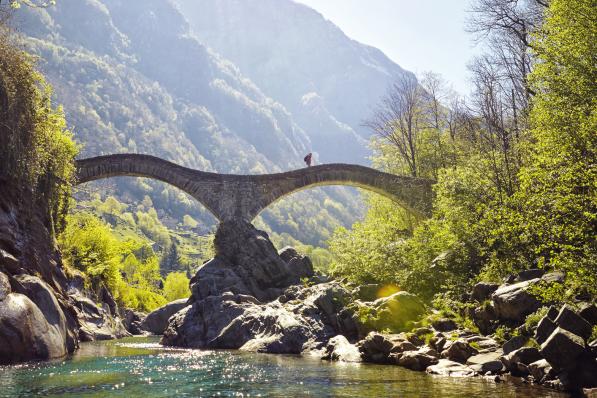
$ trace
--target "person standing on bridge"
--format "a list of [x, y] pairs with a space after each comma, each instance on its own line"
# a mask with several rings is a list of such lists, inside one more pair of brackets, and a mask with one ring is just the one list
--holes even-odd
[[308, 167], [310, 167], [312, 163], [312, 153], [309, 153], [304, 157], [304, 161]]

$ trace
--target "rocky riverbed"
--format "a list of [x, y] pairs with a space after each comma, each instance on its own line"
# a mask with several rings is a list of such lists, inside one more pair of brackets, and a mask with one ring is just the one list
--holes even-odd
[[222, 348], [269, 353], [288, 353], [315, 356], [332, 361], [367, 362], [401, 366], [412, 370], [454, 377], [489, 377], [497, 382], [516, 379], [522, 382], [541, 384], [555, 389], [596, 394], [589, 389], [597, 387], [597, 343], [588, 341], [593, 326], [597, 324], [597, 306], [588, 303], [578, 310], [567, 305], [560, 308], [552, 307], [533, 330], [515, 329], [516, 336], [501, 344], [493, 334], [500, 324], [521, 325], [527, 316], [543, 306], [528, 289], [541, 281], [556, 281], [563, 276], [535, 271], [519, 274], [503, 285], [477, 284], [471, 293], [471, 302], [478, 304], [469, 313], [481, 332], [474, 332], [458, 326], [454, 320], [437, 316], [414, 296], [404, 291], [371, 301], [364, 289], [355, 289], [314, 273], [309, 259], [289, 247], [277, 252], [265, 233], [246, 223], [223, 223], [215, 238], [216, 257], [199, 269], [192, 281], [192, 296], [179, 311], [181, 303], [160, 309], [161, 317], [168, 319], [161, 342], [165, 345], [198, 348]]
[[[502, 284], [478, 283], [471, 291], [465, 316], [475, 323], [475, 331], [462, 327], [457, 321], [425, 306], [417, 297], [406, 292], [398, 292], [386, 297], [376, 298], [379, 286], [352, 286], [315, 274], [310, 260], [292, 248], [284, 248], [278, 252], [265, 233], [245, 222], [225, 222], [220, 225], [215, 238], [215, 257], [201, 267], [191, 281], [192, 296], [169, 304], [147, 315], [129, 310], [119, 309], [108, 291], [104, 289], [95, 302], [86, 296], [84, 288], [76, 278], [67, 280], [58, 266], [51, 284], [20, 265], [25, 264], [6, 251], [0, 252], [0, 362], [8, 363], [36, 359], [58, 358], [75, 351], [80, 341], [103, 340], [148, 333], [162, 335], [161, 345], [182, 347], [236, 349], [260, 353], [299, 354], [331, 361], [370, 362], [452, 377], [485, 377], [497, 382], [515, 380], [529, 384], [533, 383], [564, 391], [584, 392], [587, 396], [595, 396], [597, 384], [597, 341], [589, 341], [593, 328], [597, 323], [597, 307], [590, 303], [550, 307], [536, 325], [525, 325], [525, 318], [544, 306], [531, 292], [532, 287], [542, 282], [559, 283], [563, 274], [530, 270], [513, 276]], [[506, 342], [498, 332], [505, 324], [514, 333]]]

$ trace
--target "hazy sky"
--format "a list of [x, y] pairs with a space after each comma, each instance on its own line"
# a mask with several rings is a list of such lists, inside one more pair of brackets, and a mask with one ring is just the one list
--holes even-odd
[[350, 37], [356, 40], [379, 48], [394, 61], [406, 69], [416, 73], [420, 73], [429, 70], [439, 73], [453, 85], [454, 89], [466, 95], [469, 91], [466, 66], [475, 51], [470, 35], [464, 31], [466, 11], [471, 0], [294, 0], [308, 5], [318, 11], [338, 26]]

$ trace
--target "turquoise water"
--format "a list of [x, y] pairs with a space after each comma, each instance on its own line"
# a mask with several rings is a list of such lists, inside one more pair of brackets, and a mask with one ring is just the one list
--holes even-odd
[[367, 364], [346, 364], [330, 363], [313, 358], [246, 353], [234, 351], [175, 350], [159, 346], [155, 337], [144, 337], [82, 344], [81, 348], [70, 360], [36, 363], [0, 368], [0, 397], [48, 396], [53, 397], [100, 397], [104, 396], [127, 397], [258, 397], [444, 397], [566, 397], [564, 395], [523, 385], [499, 384], [479, 378], [463, 379], [435, 377], [394, 366], [383, 366]]

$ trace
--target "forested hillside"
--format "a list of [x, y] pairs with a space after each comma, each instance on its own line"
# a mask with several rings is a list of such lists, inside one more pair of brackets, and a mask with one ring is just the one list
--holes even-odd
[[[120, 152], [150, 153], [198, 169], [232, 173], [264, 173], [303, 167], [302, 158], [308, 151], [316, 151], [316, 159], [366, 162], [367, 147], [366, 132], [359, 124], [368, 111], [369, 99], [373, 101], [402, 70], [378, 52], [353, 42], [319, 15], [304, 7], [302, 13], [294, 13], [294, 4], [289, 1], [288, 17], [300, 22], [305, 20], [333, 33], [328, 41], [322, 41], [320, 52], [338, 65], [357, 65], [359, 81], [337, 81], [331, 65], [324, 70], [294, 67], [291, 53], [281, 51], [282, 42], [258, 44], [284, 60], [282, 67], [266, 78], [248, 65], [234, 63], [221, 55], [218, 43], [207, 42], [207, 38], [197, 38], [187, 22], [196, 14], [196, 10], [180, 9], [170, 1], [135, 2], [111, 0], [64, 0], [59, 7], [18, 9], [11, 23], [23, 34], [25, 49], [39, 56], [38, 66], [53, 84], [55, 101], [64, 104], [65, 113], [81, 147], [80, 157]], [[263, 214], [263, 225], [280, 234], [285, 233], [305, 243], [322, 245], [338, 225], [350, 226], [362, 213], [360, 199], [354, 190], [327, 188], [297, 194], [277, 204]], [[212, 228], [214, 221], [207, 211], [177, 190], [157, 182], [138, 179], [118, 179], [87, 185], [79, 197], [84, 198], [97, 189], [105, 195], [111, 194], [128, 203], [139, 202], [148, 194], [163, 222], [173, 228], [187, 214], [197, 220], [205, 233]], [[354, 89], [368, 87], [367, 99], [341, 91], [342, 87]], [[297, 30], [288, 32], [286, 48], [295, 48]], [[351, 50], [328, 54], [328, 49], [338, 46]], [[270, 24], [270, 17], [263, 14], [262, 25]]]

